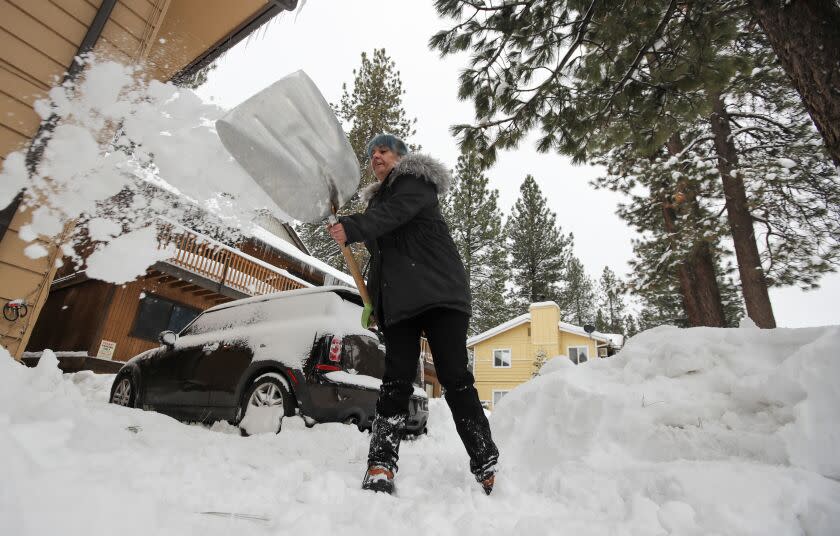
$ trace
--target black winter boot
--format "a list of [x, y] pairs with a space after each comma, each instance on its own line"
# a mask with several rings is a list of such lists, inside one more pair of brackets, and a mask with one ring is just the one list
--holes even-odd
[[[398, 469], [397, 465], [399, 446], [408, 415], [400, 415], [389, 417], [377, 415], [373, 421], [368, 461], [368, 471], [363, 482], [363, 489], [372, 489], [376, 491], [384, 491], [390, 494], [393, 490], [393, 478]], [[387, 476], [387, 484], [378, 484], [386, 474], [391, 476]], [[377, 468], [375, 474], [371, 475], [371, 469]], [[388, 489], [375, 489], [375, 487], [382, 487]], [[380, 468], [388, 473], [379, 472]]]
[[385, 467], [376, 465], [370, 465], [365, 474], [362, 485], [362, 489], [377, 492], [382, 492], [392, 494], [394, 489], [394, 472]]
[[481, 485], [484, 491], [488, 495], [490, 495], [493, 489], [495, 481], [495, 477], [496, 469], [495, 465], [485, 469], [481, 472], [475, 474], [476, 479]]

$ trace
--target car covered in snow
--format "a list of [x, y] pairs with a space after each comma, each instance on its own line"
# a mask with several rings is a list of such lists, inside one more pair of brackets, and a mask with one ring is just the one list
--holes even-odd
[[[362, 431], [371, 427], [384, 368], [384, 348], [376, 334], [360, 326], [362, 303], [357, 291], [346, 287], [314, 287], [237, 300], [205, 310], [179, 333], [164, 331], [160, 335], [161, 346], [133, 357], [118, 372], [111, 387], [110, 401], [116, 404], [164, 413], [180, 420], [209, 423], [226, 420], [238, 426], [244, 435], [265, 431], [280, 432], [283, 417], [298, 413], [310, 425], [319, 422], [340, 422], [357, 425]], [[416, 384], [411, 398], [406, 433], [424, 434], [428, 415], [427, 394]], [[418, 355], [418, 379], [422, 377], [422, 365]]]

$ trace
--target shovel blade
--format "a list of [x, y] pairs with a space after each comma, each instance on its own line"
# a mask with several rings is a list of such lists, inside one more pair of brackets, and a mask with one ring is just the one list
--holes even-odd
[[226, 149], [280, 208], [296, 220], [312, 223], [320, 222], [331, 214], [331, 204], [338, 208], [350, 199], [358, 188], [360, 177], [359, 164], [351, 145], [334, 113], [311, 79], [301, 70], [281, 79], [237, 106], [216, 122], [217, 133]]

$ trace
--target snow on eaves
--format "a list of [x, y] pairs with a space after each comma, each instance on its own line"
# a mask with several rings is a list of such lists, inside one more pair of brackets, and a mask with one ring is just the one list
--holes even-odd
[[[585, 337], [589, 336], [583, 328], [575, 325], [560, 321], [558, 322], [558, 326], [560, 330], [578, 335], [585, 336]], [[610, 338], [606, 335], [598, 332], [593, 332], [591, 337], [595, 340], [605, 343], [612, 342]]]
[[493, 328], [482, 333], [476, 335], [467, 339], [467, 346], [469, 347], [510, 329], [526, 322], [530, 322], [531, 318], [530, 313], [525, 313]]
[[355, 288], [356, 284], [352, 277], [336, 269], [322, 261], [301, 251], [292, 244], [273, 234], [260, 226], [256, 225], [250, 231], [251, 236], [288, 255], [320, 271], [333, 277], [342, 282]]
[[[510, 320], [475, 336], [468, 338], [466, 347], [470, 347], [520, 325], [531, 321], [531, 317], [530, 313], [526, 313]], [[592, 338], [601, 343], [611, 343], [619, 347], [621, 346], [622, 339], [619, 335], [605, 334], [594, 332]], [[589, 336], [582, 327], [560, 321], [558, 324], [558, 328], [563, 331], [582, 336]], [[543, 305], [554, 302], [543, 302]]]

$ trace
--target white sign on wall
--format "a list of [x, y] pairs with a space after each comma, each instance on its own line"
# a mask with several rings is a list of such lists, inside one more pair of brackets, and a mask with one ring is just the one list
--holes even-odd
[[112, 359], [113, 357], [116, 345], [116, 342], [105, 340], [103, 339], [100, 344], [96, 357], [106, 359]]

